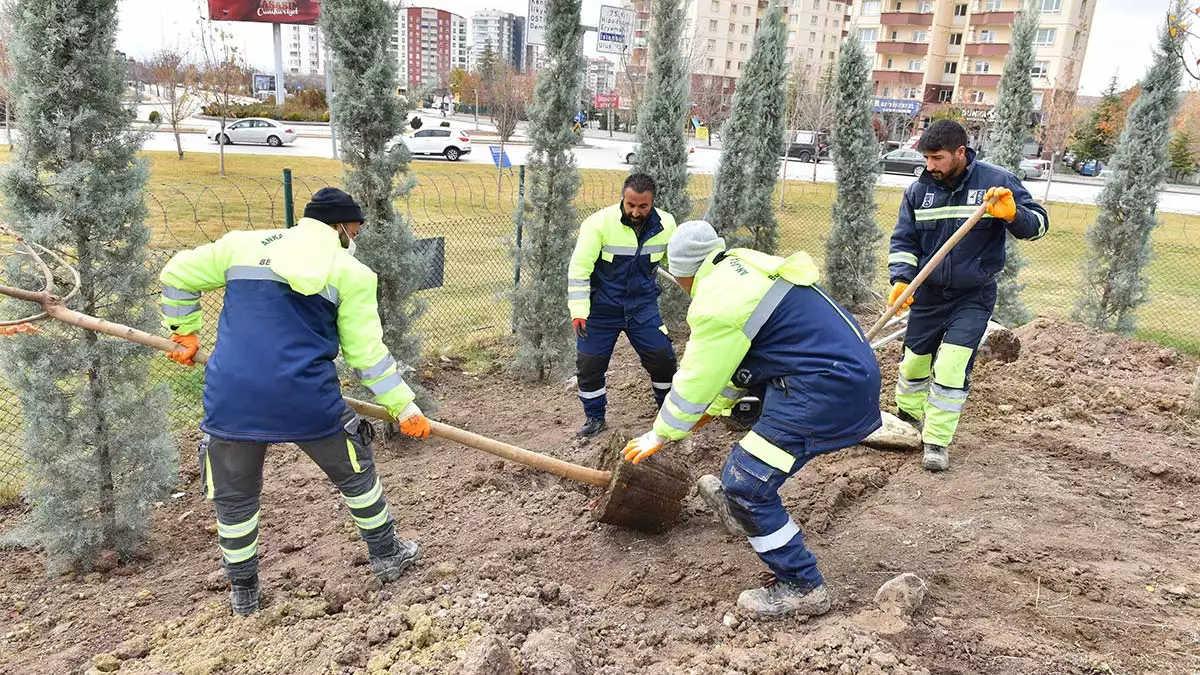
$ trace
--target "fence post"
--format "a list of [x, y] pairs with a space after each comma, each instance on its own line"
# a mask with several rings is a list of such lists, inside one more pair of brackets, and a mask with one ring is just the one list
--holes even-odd
[[283, 186], [285, 227], [290, 228], [294, 226], [294, 207], [293, 192], [292, 171], [288, 168], [283, 168]]
[[523, 234], [523, 209], [525, 189], [525, 166], [520, 164], [518, 182], [518, 198], [516, 222], [517, 226], [516, 237], [516, 249], [514, 271], [514, 302], [511, 314], [512, 332], [516, 334], [516, 320], [515, 293], [519, 289], [521, 266], [521, 250]]

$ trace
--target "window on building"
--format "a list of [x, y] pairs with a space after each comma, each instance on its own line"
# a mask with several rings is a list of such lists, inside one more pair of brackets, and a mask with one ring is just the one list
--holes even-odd
[[881, 6], [880, 0], [866, 0], [862, 5], [861, 16], [877, 16], [880, 14]]
[[[739, 48], [739, 52], [743, 53], [747, 52], [748, 47], [747, 43], [740, 43]], [[792, 33], [791, 36], [794, 37], [794, 33]]]
[[893, 68], [893, 59], [889, 57], [889, 58], [886, 59], [885, 64], [885, 69], [889, 70]]
[[730, 22], [728, 31], [731, 35], [735, 32], [736, 24], [731, 23]]
[[985, 0], [983, 3], [983, 7], [984, 11], [999, 11], [1001, 7], [1001, 0]]
[[710, 52], [715, 50], [716, 46], [716, 43], [714, 39], [711, 39], [707, 40], [707, 48]]
[[908, 87], [903, 89], [903, 97], [907, 99], [914, 100], [919, 98], [919, 88], [913, 87]]
[[799, 15], [795, 14], [791, 14], [789, 18], [789, 22], [790, 24], [795, 25], [799, 23]]
[[727, 41], [727, 47], [726, 45], [727, 52], [732, 52], [733, 50], [734, 43], [731, 41]]
[[810, 25], [816, 26], [818, 23], [818, 17], [814, 15], [810, 17]]
[[914, 31], [912, 34], [912, 42], [923, 43], [928, 41], [928, 31]]
[[957, 62], [953, 61], [949, 61], [944, 64], [944, 74], [955, 74], [957, 71]]
[[712, 70], [714, 69], [714, 63], [715, 63], [713, 58], [708, 58], [707, 60], [706, 58], [706, 63], [707, 69], [711, 71]]
[[796, 31], [789, 31], [788, 36], [788, 42], [794, 42], [796, 37]]
[[959, 17], [965, 17], [967, 14], [968, 4], [957, 4], [954, 8], [954, 16]]
[[1031, 70], [1031, 77], [1043, 78], [1048, 76], [1049, 68], [1049, 61], [1036, 61]]
[[740, 72], [742, 69], [743, 62], [739, 61], [737, 64], [737, 70]]
[[1042, 12], [1047, 13], [1057, 13], [1061, 11], [1062, 0], [1042, 0]]
[[732, 61], [730, 60], [726, 60], [725, 63], [725, 69], [728, 70], [732, 67]]
[[746, 24], [744, 24], [741, 28], [741, 33], [744, 35], [748, 35], [750, 32], [750, 26]]
[[951, 33], [949, 37], [949, 45], [953, 46], [957, 45], [961, 45], [963, 41], [963, 33]]
[[986, 73], [990, 72], [990, 61], [982, 60], [975, 60], [974, 63], [974, 73]]
[[938, 103], [950, 103], [953, 98], [953, 89], [943, 89], [938, 91]]
[[918, 3], [918, 12], [925, 14], [931, 13], [934, 11], [933, 7], [933, 3], [929, 0], [921, 0]]
[[886, 98], [891, 96], [891, 91], [889, 87], [885, 87], [878, 91], [881, 96]]
[[923, 71], [923, 60], [919, 59], [910, 59], [907, 64], [907, 71]]
[[736, 4], [732, 4], [731, 7], [731, 13], [730, 11], [731, 16], [736, 16], [738, 10], [738, 6]]
[[814, 32], [810, 32], [808, 42], [811, 43], [815, 43], [816, 39], [816, 33]]
[[893, 42], [898, 40], [898, 31], [892, 31], [890, 35], [890, 41], [894, 41]]
[[861, 42], [873, 49], [877, 38], [877, 33], [876, 29], [872, 28], [870, 29], [860, 29], [859, 34], [859, 38]]
[[751, 14], [751, 9], [749, 6], [745, 6], [744, 8], [743, 6], [743, 16], [748, 18]]
[[718, 26], [718, 22], [715, 20], [710, 20], [709, 24], [709, 28], [710, 32], [714, 32], [716, 31]]
[[983, 30], [979, 32], [979, 37], [978, 41], [982, 43], [994, 43], [996, 39], [996, 31], [992, 30]]
[[814, 56], [814, 49], [808, 47], [807, 52], [807, 58], [811, 60]]
[[711, 13], [715, 13], [719, 12], [720, 8], [720, 2], [717, 0], [712, 0], [711, 5]]
[[836, 18], [835, 20], [834, 18], [832, 27], [836, 30], [839, 26], [839, 22]]
[[899, 12], [903, 11], [902, 10], [902, 2], [899, 0], [897, 0], [894, 5], [894, 11]]
[[1076, 32], [1074, 36], [1073, 45], [1072, 49], [1076, 51], [1080, 48], [1081, 39], [1082, 37], [1081, 32]]
[[1036, 91], [1032, 93], [1032, 106], [1034, 110], [1041, 110], [1044, 100], [1044, 92]]
[[813, 0], [813, 9], [818, 11], [820, 10], [821, 0]]
[[1053, 45], [1055, 41], [1056, 29], [1052, 28], [1039, 28], [1035, 36], [1034, 45], [1045, 46]]
[[973, 103], [978, 104], [982, 104], [986, 102], [985, 96], [985, 92], [981, 91], [972, 91], [970, 93], [969, 100]]

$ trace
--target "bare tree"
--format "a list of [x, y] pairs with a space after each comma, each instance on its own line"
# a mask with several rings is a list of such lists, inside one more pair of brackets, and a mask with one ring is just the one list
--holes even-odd
[[[1049, 169], [1046, 175], [1046, 188], [1044, 199], [1048, 199], [1054, 173], [1055, 159], [1064, 149], [1074, 127], [1076, 92], [1057, 86], [1058, 81], [1043, 99], [1042, 122], [1038, 129], [1038, 139], [1044, 153], [1049, 153]], [[1070, 64], [1067, 69], [1073, 69], [1074, 64]], [[1066, 80], [1070, 80], [1069, 70]]]
[[206, 97], [215, 107], [220, 118], [220, 134], [218, 135], [220, 176], [225, 176], [225, 146], [228, 142], [225, 130], [227, 121], [236, 102], [236, 97], [246, 84], [245, 68], [243, 66], [243, 58], [234, 44], [232, 35], [225, 31], [215, 27], [211, 21], [201, 20], [199, 35], [203, 58], [203, 68], [200, 78]]
[[[532, 101], [533, 85], [531, 78], [517, 73], [510, 67], [506, 65], [496, 70], [490, 89], [491, 95], [489, 106], [500, 140], [501, 153], [503, 157], [505, 145], [515, 133], [518, 122], [525, 114], [527, 105]], [[498, 167], [497, 186], [497, 195], [501, 192], [502, 167]]]
[[801, 130], [811, 130], [814, 134], [814, 143], [818, 146], [814, 149], [811, 181], [815, 183], [817, 178], [817, 167], [820, 157], [820, 135], [832, 125], [834, 116], [833, 79], [833, 64], [829, 65], [814, 76], [800, 58], [793, 63], [789, 79], [787, 105], [787, 115], [788, 135], [783, 150], [783, 177], [785, 182], [781, 184], [780, 205], [784, 205], [784, 190], [788, 160], [787, 153], [790, 144], [795, 137], [795, 132]]
[[198, 74], [194, 65], [188, 62], [185, 54], [177, 49], [163, 49], [150, 60], [148, 65], [151, 81], [159, 90], [159, 94], [162, 101], [157, 107], [163, 119], [171, 129], [176, 141], [178, 157], [181, 161], [185, 157], [182, 147], [180, 126], [184, 120], [197, 112], [200, 107], [200, 101], [196, 90]]

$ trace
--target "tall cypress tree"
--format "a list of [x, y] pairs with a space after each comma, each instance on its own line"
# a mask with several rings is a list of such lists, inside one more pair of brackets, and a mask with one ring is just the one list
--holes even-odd
[[[11, 22], [12, 90], [22, 144], [0, 179], [4, 218], [24, 238], [60, 253], [75, 263], [81, 283], [75, 309], [147, 331], [158, 331], [156, 274], [146, 256], [150, 237], [142, 195], [149, 171], [136, 156], [145, 137], [129, 129], [135, 113], [123, 104], [127, 67], [115, 49], [118, 0], [23, 0], [11, 4], [4, 20]], [[113, 549], [127, 557], [145, 538], [149, 508], [175, 483], [178, 451], [166, 424], [170, 398], [165, 384], [151, 382], [147, 375], [153, 354], [147, 348], [80, 329], [66, 328], [48, 334], [0, 340], [0, 359], [22, 402], [26, 493], [34, 505], [25, 525], [30, 544], [45, 547], [52, 565], [73, 564], [86, 568], [100, 549]], [[29, 287], [41, 288], [41, 275], [19, 256], [6, 260], [7, 277]]]
[[[1034, 64], [1034, 42], [1040, 19], [1040, 4], [1027, 0], [1020, 15], [1014, 24], [1010, 47], [998, 88], [997, 117], [992, 129], [992, 162], [1020, 176], [1021, 148], [1030, 131], [1030, 124], [1033, 111], [1031, 71]], [[1032, 314], [1020, 298], [1024, 285], [1018, 281], [1019, 272], [1028, 264], [1014, 236], [1006, 233], [1006, 265], [999, 276], [995, 318], [1001, 324], [1012, 327], [1024, 324], [1032, 318]]]
[[578, 224], [573, 202], [580, 186], [580, 177], [571, 148], [575, 140], [572, 127], [582, 88], [583, 70], [581, 15], [581, 0], [548, 0], [546, 36], [547, 65], [539, 72], [530, 124], [531, 150], [527, 162], [529, 187], [524, 209], [515, 214], [524, 230], [523, 246], [516, 252], [522, 272], [521, 286], [514, 295], [514, 317], [520, 341], [513, 371], [525, 377], [544, 379], [568, 366], [573, 358], [572, 333], [567, 305], [567, 269]]
[[723, 149], [715, 177], [709, 220], [731, 246], [747, 246], [774, 254], [778, 243], [778, 225], [771, 198], [778, 176], [779, 158], [784, 146], [785, 129], [787, 65], [785, 60], [786, 36], [782, 5], [773, 4], [762, 19], [751, 56], [738, 83], [733, 100], [731, 117], [722, 128]]
[[[417, 250], [415, 237], [405, 219], [394, 209], [394, 200], [411, 190], [412, 181], [405, 178], [411, 156], [401, 143], [388, 152], [386, 144], [405, 130], [408, 108], [395, 93], [399, 64], [387, 55], [398, 10], [389, 0], [325, 0], [322, 9], [321, 26], [332, 55], [338, 94], [332, 101], [332, 117], [339, 138], [342, 157], [348, 166], [345, 176], [346, 188], [362, 206], [367, 222], [357, 240], [359, 258], [378, 275], [379, 312], [385, 343], [396, 358], [409, 365], [420, 359], [421, 334], [415, 332], [414, 324], [425, 310], [424, 300], [416, 297], [426, 263]], [[423, 392], [419, 392], [422, 406], [430, 405]]]
[[1178, 108], [1182, 69], [1178, 54], [1186, 34], [1174, 21], [1185, 14], [1183, 3], [1177, 0], [1167, 25], [1162, 28], [1152, 64], [1140, 82], [1141, 91], [1130, 110], [1110, 165], [1112, 173], [1097, 201], [1097, 218], [1085, 235], [1091, 252], [1084, 266], [1084, 279], [1074, 315], [1075, 319], [1100, 330], [1131, 334], [1135, 327], [1135, 309], [1148, 301], [1149, 282], [1145, 271], [1152, 254], [1150, 236], [1158, 221], [1155, 212], [1159, 187], [1168, 173], [1167, 149], [1171, 122]]
[[832, 231], [826, 246], [825, 274], [827, 287], [833, 296], [848, 307], [856, 308], [879, 302], [873, 290], [877, 266], [877, 250], [882, 234], [875, 220], [874, 188], [878, 172], [878, 142], [874, 127], [870, 80], [872, 65], [857, 36], [852, 33], [843, 43], [836, 65], [832, 138], [836, 176], [836, 198], [832, 208]]
[[688, 144], [683, 128], [688, 108], [688, 72], [681, 53], [685, 17], [682, 0], [658, 0], [654, 3], [650, 44], [651, 67], [644, 100], [639, 110], [637, 135], [640, 148], [637, 154], [635, 171], [648, 174], [655, 179], [658, 189], [655, 199], [656, 206], [670, 212], [682, 223], [691, 211], [691, 201], [687, 192], [688, 176], [687, 170]]

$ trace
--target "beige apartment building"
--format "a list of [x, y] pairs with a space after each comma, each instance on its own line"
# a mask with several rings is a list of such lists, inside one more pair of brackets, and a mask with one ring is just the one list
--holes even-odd
[[[784, 6], [787, 31], [787, 57], [790, 64], [802, 59], [805, 69], [814, 74], [834, 62], [850, 17], [850, 3], [846, 0], [688, 0], [684, 33], [684, 51], [691, 73], [691, 92], [699, 107], [715, 114], [730, 103], [736, 83], [751, 55], [759, 22], [770, 5], [776, 2]], [[625, 88], [643, 82], [649, 63], [649, 44], [652, 0], [625, 0], [625, 6], [635, 10], [634, 47], [630, 56], [621, 64], [624, 73], [617, 78]]]
[[[854, 4], [854, 28], [875, 60], [873, 78], [875, 96], [882, 99], [920, 100], [924, 119], [939, 108], [950, 105], [961, 107], [969, 121], [985, 122], [993, 114], [999, 82], [1011, 39], [1013, 22], [1018, 15], [1023, 0], [863, 0]], [[1073, 95], [1077, 88], [1097, 0], [1038, 0], [1043, 7], [1035, 44], [1035, 65], [1033, 70], [1034, 110], [1043, 110], [1054, 97], [1055, 90]]]

